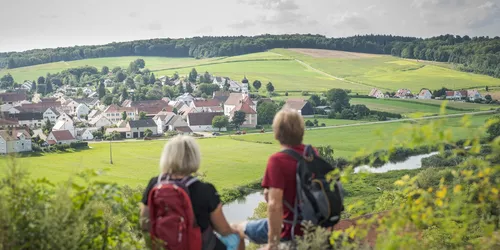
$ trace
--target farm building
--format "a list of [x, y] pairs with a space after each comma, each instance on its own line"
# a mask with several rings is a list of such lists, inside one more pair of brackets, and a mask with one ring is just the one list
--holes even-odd
[[312, 105], [307, 101], [302, 99], [291, 99], [287, 100], [284, 106], [284, 108], [287, 108], [297, 110], [299, 114], [300, 114], [303, 116], [314, 115], [314, 109]]
[[431, 99], [432, 97], [432, 96], [431, 92], [427, 89], [423, 89], [419, 92], [418, 99]]

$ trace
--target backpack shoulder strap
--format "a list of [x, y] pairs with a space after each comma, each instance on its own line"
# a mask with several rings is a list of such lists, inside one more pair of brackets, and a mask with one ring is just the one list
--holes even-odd
[[294, 150], [289, 148], [287, 148], [281, 151], [281, 152], [293, 157], [295, 160], [299, 161], [303, 159], [303, 156], [298, 153]]

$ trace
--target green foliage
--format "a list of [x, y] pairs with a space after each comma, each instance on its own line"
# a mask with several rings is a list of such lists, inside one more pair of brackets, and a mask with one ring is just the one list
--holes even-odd
[[341, 112], [345, 108], [349, 108], [350, 106], [349, 101], [349, 97], [346, 91], [342, 89], [331, 89], [326, 92], [325, 96], [328, 103], [332, 108], [335, 112]]
[[98, 93], [99, 99], [103, 98], [106, 94], [106, 90], [105, 87], [104, 82], [100, 82], [99, 85], [98, 89]]
[[150, 137], [154, 134], [153, 133], [150, 129], [146, 129], [144, 132], [144, 137]]
[[220, 132], [222, 128], [226, 128], [229, 124], [229, 120], [227, 116], [221, 115], [223, 116], [215, 116], [212, 121], [212, 126], [219, 129]]
[[309, 120], [306, 120], [305, 122], [305, 126], [308, 127], [314, 127], [314, 123]]
[[246, 114], [242, 111], [237, 111], [235, 112], [234, 112], [231, 123], [237, 128], [239, 129], [242, 124], [246, 121]]
[[107, 75], [109, 72], [109, 67], [105, 66], [103, 66], [101, 70], [101, 74], [103, 75]]
[[278, 110], [278, 106], [274, 103], [267, 102], [263, 102], [263, 103], [258, 104], [257, 109], [258, 119], [258, 123], [259, 125], [272, 124], [274, 117], [276, 114]]
[[266, 86], [266, 90], [270, 93], [274, 92], [275, 90], [275, 89], [272, 83], [270, 82], [268, 82]]
[[262, 85], [262, 84], [259, 80], [255, 80], [252, 84], [253, 86], [257, 91], [258, 93], [258, 91]]
[[139, 114], [139, 118], [142, 120], [146, 119], [147, 117], [146, 118], [147, 114], [145, 112], [141, 111]]
[[186, 85], [186, 92], [188, 93], [192, 93], [194, 91], [192, 86], [190, 82], [189, 81]]
[[[140, 199], [141, 190], [134, 190], [127, 187], [120, 187], [113, 184], [92, 181], [98, 172], [87, 171], [80, 174], [78, 180], [71, 180], [57, 185], [45, 179], [29, 179], [27, 174], [13, 160], [8, 168], [7, 175], [1, 179], [0, 192], [2, 196], [0, 203], [0, 224], [9, 226], [0, 228], [0, 245], [2, 249], [141, 249], [145, 247], [141, 234], [138, 229], [138, 220], [137, 205]], [[82, 181], [85, 185], [81, 185]]]
[[8, 89], [12, 87], [13, 87], [14, 83], [14, 79], [10, 73], [8, 73], [1, 78], [0, 79], [0, 88], [4, 89]]
[[493, 139], [499, 136], [500, 136], [500, 116], [494, 116], [496, 117], [489, 118], [487, 121], [488, 127], [487, 132], [489, 135], [490, 139]]
[[127, 112], [125, 111], [123, 111], [121, 115], [122, 116], [122, 120], [126, 120], [127, 118]]
[[219, 85], [210, 83], [205, 83], [198, 85], [198, 91], [202, 92], [201, 93], [201, 94], [205, 94], [208, 96], [212, 96], [214, 92], [219, 90], [220, 89]]
[[[192, 83], [196, 82], [198, 74], [195, 68], [193, 68], [189, 74], [188, 80], [190, 81], [188, 82], [194, 82]], [[189, 92], [190, 93], [193, 91]]]

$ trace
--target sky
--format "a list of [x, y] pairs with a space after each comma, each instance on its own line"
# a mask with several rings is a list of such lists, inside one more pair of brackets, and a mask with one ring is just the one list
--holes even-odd
[[81, 45], [103, 44], [112, 42], [156, 38], [177, 38], [199, 36], [249, 35], [268, 34], [303, 33], [320, 34], [330, 37], [341, 37], [365, 34], [387, 34], [426, 37], [448, 34], [476, 36], [500, 36], [500, 0], [144, 0], [140, 1], [116, 0], [0, 0], [0, 51], [20, 51], [29, 49]]

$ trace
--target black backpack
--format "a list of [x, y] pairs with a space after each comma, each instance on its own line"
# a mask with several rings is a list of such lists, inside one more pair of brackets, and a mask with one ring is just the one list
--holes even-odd
[[326, 175], [335, 169], [333, 166], [317, 155], [311, 145], [307, 145], [304, 150], [304, 154], [301, 155], [292, 149], [286, 149], [282, 151], [297, 160], [296, 179], [297, 192], [295, 201], [293, 206], [284, 200], [284, 205], [288, 207], [293, 213], [294, 217], [293, 221], [286, 221], [284, 222], [292, 224], [292, 240], [294, 236], [294, 228], [297, 223], [301, 223], [305, 221], [309, 221], [313, 224], [323, 227], [331, 227], [337, 223], [340, 219], [342, 210], [344, 212], [343, 199], [343, 193], [342, 186], [339, 180], [327, 180]]

